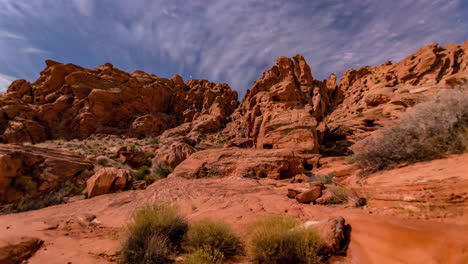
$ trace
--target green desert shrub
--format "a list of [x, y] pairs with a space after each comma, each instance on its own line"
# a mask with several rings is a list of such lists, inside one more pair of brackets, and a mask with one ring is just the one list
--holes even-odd
[[160, 179], [167, 178], [167, 177], [171, 172], [172, 174], [172, 169], [167, 167], [163, 165], [156, 165], [156, 166], [152, 168], [154, 168], [154, 172], [156, 176], [156, 178]]
[[101, 158], [97, 158], [96, 163], [100, 165], [105, 167], [108, 166], [108, 159], [103, 157], [99, 157]]
[[248, 246], [249, 252], [253, 260], [257, 263], [280, 264], [294, 264], [298, 263], [315, 264], [324, 263], [323, 250], [324, 247], [321, 239], [314, 229], [300, 226], [301, 222], [298, 220], [288, 216], [273, 215], [263, 217], [251, 224], [248, 229]]
[[217, 221], [206, 219], [193, 223], [188, 231], [185, 244], [187, 249], [191, 251], [203, 250], [205, 255], [210, 252], [217, 253], [213, 256], [218, 256], [220, 252], [225, 257], [230, 257], [241, 253], [242, 249], [240, 240], [228, 224], [222, 221]]
[[180, 250], [180, 244], [188, 229], [187, 221], [179, 215], [176, 207], [167, 205], [152, 205], [144, 208], [136, 212], [133, 217], [132, 222], [127, 225], [127, 235], [122, 248], [121, 255], [121, 263], [130, 264], [170, 263], [171, 254]]
[[151, 174], [151, 170], [148, 166], [144, 165], [142, 166], [136, 170], [134, 170], [130, 173], [134, 180], [145, 180], [146, 177], [150, 174]]
[[216, 249], [208, 248], [202, 248], [198, 249], [188, 256], [184, 263], [187, 264], [218, 264], [222, 263], [225, 257], [223, 253], [220, 251]]
[[466, 152], [468, 149], [468, 89], [451, 90], [440, 93], [431, 100], [418, 104], [406, 112], [401, 118], [392, 125], [374, 133], [376, 134], [356, 143], [352, 148], [354, 154], [350, 160], [356, 163], [362, 168], [364, 173], [369, 173], [384, 169], [391, 168], [398, 164], [403, 162], [410, 163], [419, 161], [423, 161], [441, 158], [449, 154]]

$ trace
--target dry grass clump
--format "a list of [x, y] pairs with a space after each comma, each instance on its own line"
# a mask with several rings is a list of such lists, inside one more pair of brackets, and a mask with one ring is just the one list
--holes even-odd
[[121, 263], [130, 264], [171, 263], [171, 255], [180, 249], [180, 245], [188, 229], [187, 221], [183, 217], [179, 216], [177, 208], [167, 205], [154, 205], [143, 208], [134, 215], [133, 220], [127, 227], [127, 236], [121, 252]]
[[333, 198], [330, 201], [330, 203], [335, 204], [339, 204], [346, 203], [348, 200], [348, 194], [345, 188], [341, 186], [336, 185], [329, 188], [332, 194], [333, 194]]
[[356, 162], [364, 171], [368, 173], [393, 167], [398, 164], [404, 162], [413, 162], [430, 160], [444, 157], [445, 155], [453, 153], [462, 153], [468, 150], [468, 89], [447, 91], [440, 93], [431, 100], [419, 104], [407, 111], [404, 116], [392, 126], [384, 128], [372, 136], [357, 143], [353, 147], [354, 154], [350, 160]]
[[314, 176], [310, 178], [310, 181], [319, 181], [323, 183], [324, 184], [331, 184], [333, 183], [333, 179], [334, 175], [333, 173], [329, 173], [327, 174], [319, 174]]
[[228, 224], [222, 221], [217, 221], [206, 219], [196, 222], [191, 225], [186, 237], [186, 248], [190, 251], [194, 252], [194, 256], [191, 258], [206, 258], [211, 261], [206, 263], [218, 263], [215, 261], [219, 261], [234, 256], [242, 252], [242, 248], [241, 241]]
[[248, 229], [248, 246], [249, 252], [253, 260], [257, 263], [280, 264], [293, 264], [300, 263], [315, 264], [324, 263], [324, 258], [322, 255], [324, 246], [321, 239], [314, 229], [308, 228], [300, 227], [301, 222], [291, 217], [275, 215], [271, 215], [262, 218], [252, 223]]
[[222, 263], [225, 257], [223, 253], [216, 249], [208, 248], [200, 248], [202, 249], [198, 249], [188, 256], [184, 263], [187, 264], [218, 264]]

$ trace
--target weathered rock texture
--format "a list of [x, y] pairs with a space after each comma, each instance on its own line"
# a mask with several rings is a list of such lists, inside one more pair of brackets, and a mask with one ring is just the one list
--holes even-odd
[[262, 78], [255, 83], [251, 90], [248, 90], [241, 104], [232, 116], [232, 122], [228, 124], [224, 132], [230, 141], [242, 139], [251, 139], [256, 148], [263, 149], [300, 148], [312, 153], [318, 153], [319, 147], [316, 129], [316, 118], [321, 117], [327, 112], [329, 103], [328, 92], [325, 83], [314, 80], [311, 74], [310, 68], [302, 56], [297, 55], [292, 59], [282, 57], [278, 58], [275, 66], [263, 74]]
[[[191, 80], [185, 83], [179, 75], [168, 79], [138, 71], [127, 73], [115, 68], [110, 63], [91, 69], [49, 61], [39, 79], [32, 83], [22, 80], [14, 81], [8, 89], [8, 93], [0, 95], [0, 139], [4, 142], [36, 142], [58, 138], [85, 138], [95, 134], [109, 134], [133, 137], [160, 136], [152, 165], [166, 169], [175, 169], [190, 156], [197, 161], [215, 154], [214, 164], [225, 163], [226, 157], [233, 155], [240, 159], [231, 159], [225, 167], [243, 168], [245, 176], [252, 176], [252, 166], [265, 167], [274, 166], [295, 168], [302, 166], [302, 170], [292, 170], [286, 174], [291, 178], [318, 165], [317, 157], [311, 155], [320, 153], [324, 156], [349, 155], [349, 146], [396, 118], [408, 107], [442, 89], [468, 85], [468, 42], [461, 45], [450, 44], [443, 47], [433, 44], [424, 47], [412, 55], [395, 64], [388, 62], [378, 66], [346, 71], [339, 83], [333, 74], [325, 81], [314, 80], [309, 66], [300, 54], [291, 58], [279, 57], [275, 65], [264, 74], [247, 92], [239, 106], [236, 93], [225, 84], [217, 84], [202, 80]], [[246, 150], [214, 150], [193, 156], [197, 151], [220, 147], [235, 148]], [[264, 173], [275, 178], [284, 178], [276, 168]], [[204, 173], [197, 171], [186, 174], [198, 177]], [[143, 162], [135, 162], [131, 167], [138, 168]], [[220, 170], [205, 164], [209, 171]], [[231, 173], [229, 168], [224, 173]]]
[[40, 249], [44, 242], [41, 239], [29, 237], [13, 237], [6, 240], [2, 239], [0, 242], [0, 263], [5, 264], [18, 264], [25, 263], [34, 253]]
[[67, 151], [40, 148], [29, 146], [25, 146], [1, 144], [0, 147], [0, 204], [6, 202], [14, 202], [26, 197], [40, 192], [44, 192], [55, 189], [62, 183], [67, 181], [71, 181], [76, 184], [82, 180], [81, 173], [93, 167], [93, 164], [83, 161], [83, 157]]
[[184, 161], [175, 169], [171, 175], [173, 177], [197, 178], [212, 177], [223, 177], [234, 176], [256, 178], [262, 178], [285, 179], [294, 177], [294, 176], [308, 171], [306, 170], [312, 168], [306, 165], [310, 157], [310, 154], [298, 152], [291, 149], [273, 149], [269, 150], [257, 149], [248, 149], [233, 148], [229, 149], [214, 149], [197, 152]]
[[67, 139], [78, 138], [85, 138], [93, 134], [123, 134], [136, 137], [157, 136], [167, 129], [186, 122], [194, 122], [200, 131], [225, 124], [225, 118], [231, 114], [237, 106], [237, 93], [224, 84], [216, 84], [203, 80], [191, 80], [185, 83], [181, 77], [176, 75], [170, 79], [162, 78], [139, 71], [127, 73], [115, 68], [109, 63], [90, 70], [71, 64], [63, 64], [46, 60], [47, 67], [41, 72], [40, 78], [33, 83], [18, 79], [9, 86], [8, 92], [0, 96], [0, 133], [4, 142], [29, 142], [36, 143], [48, 139], [63, 138]]
[[349, 70], [343, 75], [337, 87], [338, 95], [335, 99], [333, 111], [325, 117], [323, 122], [318, 127], [323, 152], [331, 155], [348, 153], [348, 145], [385, 125], [387, 121], [397, 118], [405, 109], [445, 88], [452, 88], [468, 84], [468, 41], [461, 45], [451, 44], [442, 47], [437, 44], [432, 44], [424, 47], [397, 63], [387, 62], [379, 66], [363, 67], [357, 70]]
[[126, 170], [122, 169], [108, 168], [103, 168], [98, 171], [90, 178], [86, 181], [86, 189], [88, 198], [94, 197], [100, 195], [123, 190], [126, 186], [128, 178], [128, 174]]

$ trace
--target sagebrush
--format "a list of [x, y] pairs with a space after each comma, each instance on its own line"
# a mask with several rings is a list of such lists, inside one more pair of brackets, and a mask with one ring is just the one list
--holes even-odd
[[171, 255], [180, 250], [181, 243], [188, 229], [187, 221], [179, 215], [176, 207], [168, 205], [152, 205], [144, 208], [136, 212], [131, 222], [127, 227], [127, 236], [124, 242], [121, 253], [121, 263], [130, 264], [171, 263]]
[[198, 249], [188, 256], [184, 263], [187, 264], [218, 264], [222, 263], [225, 257], [223, 253], [216, 249], [208, 248], [200, 248], [202, 249]]
[[368, 173], [393, 167], [398, 164], [404, 162], [409, 163], [430, 160], [444, 157], [448, 154], [462, 153], [468, 150], [468, 89], [459, 89], [457, 90], [447, 90], [439, 94], [430, 100], [416, 105], [408, 110], [401, 118], [392, 125], [382, 129], [371, 136], [355, 144], [352, 148], [354, 154], [351, 159], [352, 162], [356, 162], [364, 171]]
[[222, 221], [216, 220], [205, 219], [194, 223], [191, 225], [186, 238], [186, 248], [190, 251], [202, 250], [205, 255], [209, 253], [209, 252], [216, 253], [214, 257], [218, 256], [220, 252], [225, 257], [230, 257], [241, 253], [242, 249], [241, 241], [228, 224]]
[[325, 261], [323, 254], [324, 250], [323, 242], [314, 229], [302, 227], [300, 221], [291, 217], [276, 215], [272, 215], [263, 217], [251, 224], [247, 231], [249, 252], [255, 263], [282, 264], [295, 264], [299, 263], [314, 264], [324, 263]]

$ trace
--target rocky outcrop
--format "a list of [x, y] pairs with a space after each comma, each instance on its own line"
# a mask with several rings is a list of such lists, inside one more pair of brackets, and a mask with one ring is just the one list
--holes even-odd
[[94, 134], [123, 134], [136, 137], [157, 136], [166, 130], [186, 122], [193, 122], [196, 131], [216, 130], [225, 125], [226, 119], [237, 106], [237, 93], [231, 90], [228, 85], [211, 83], [205, 80], [191, 80], [185, 83], [179, 75], [168, 79], [138, 71], [127, 73], [116, 68], [110, 63], [91, 69], [87, 69], [71, 64], [64, 64], [46, 60], [47, 67], [41, 72], [39, 79], [32, 83], [22, 80], [15, 81], [10, 86], [6, 95], [0, 96], [0, 133], [4, 142], [30, 142], [35, 143], [49, 139], [63, 138], [68, 139], [77, 138], [82, 139]]
[[282, 57], [278, 58], [275, 66], [263, 74], [262, 78], [255, 83], [251, 90], [248, 90], [238, 109], [234, 113], [231, 118], [232, 122], [228, 124], [224, 132], [229, 141], [239, 141], [239, 138], [253, 141], [254, 146], [259, 149], [301, 148], [311, 153], [317, 153], [319, 148], [318, 139], [316, 131], [316, 118], [322, 116], [327, 110], [329, 102], [326, 84], [313, 79], [310, 68], [302, 56], [297, 55], [292, 59]]
[[147, 157], [145, 153], [146, 152], [135, 150], [137, 149], [132, 149], [128, 147], [123, 147], [118, 150], [117, 155], [119, 159], [122, 164], [127, 164], [131, 167], [135, 169], [137, 169], [146, 163], [147, 163]]
[[53, 190], [66, 181], [70, 181], [76, 184], [84, 183], [81, 173], [93, 168], [93, 164], [87, 161], [83, 161], [83, 157], [67, 151], [41, 148], [29, 146], [10, 145], [2, 144], [0, 147], [0, 203], [11, 202], [16, 202], [23, 198], [36, 194]]
[[341, 155], [350, 153], [348, 147], [356, 141], [368, 135], [399, 116], [408, 107], [432, 95], [441, 89], [448, 89], [468, 84], [468, 42], [460, 45], [450, 44], [442, 47], [437, 44], [431, 44], [420, 49], [416, 52], [397, 63], [387, 62], [379, 66], [366, 66], [357, 70], [353, 69], [346, 72], [340, 80], [333, 110], [318, 127], [322, 149], [322, 153], [329, 155]]
[[0, 263], [5, 264], [18, 264], [25, 263], [34, 253], [40, 249], [44, 242], [43, 240], [37, 238], [27, 237], [14, 237], [7, 240], [2, 239], [0, 242]]
[[86, 183], [86, 187], [87, 197], [90, 198], [101, 195], [123, 190], [126, 186], [128, 178], [128, 174], [126, 170], [122, 169], [108, 168], [102, 168], [95, 173], [92, 177], [88, 179]]
[[179, 165], [175, 169], [170, 176], [173, 177], [196, 178], [215, 177], [226, 177], [230, 176], [256, 178], [288, 179], [312, 169], [307, 163], [310, 158], [310, 154], [300, 152], [290, 149], [273, 149], [269, 150], [261, 149], [248, 149], [233, 148], [229, 149], [214, 149], [202, 151], [193, 154]]

